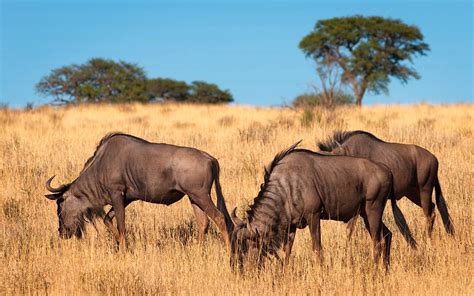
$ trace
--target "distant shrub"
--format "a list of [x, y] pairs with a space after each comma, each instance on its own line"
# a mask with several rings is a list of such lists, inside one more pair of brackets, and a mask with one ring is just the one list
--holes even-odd
[[307, 127], [311, 126], [314, 120], [315, 116], [313, 110], [306, 108], [305, 109], [302, 115], [301, 120], [301, 125], [305, 127]]
[[224, 116], [218, 120], [218, 124], [223, 127], [227, 127], [232, 125], [236, 122], [235, 117], [231, 116]]
[[34, 103], [32, 102], [27, 102], [24, 109], [26, 111], [30, 111], [34, 109]]
[[323, 93], [305, 93], [296, 97], [293, 102], [293, 107], [312, 107], [317, 106], [328, 107], [332, 107], [341, 105], [345, 105], [354, 104], [355, 99], [352, 95], [342, 92], [337, 92], [331, 96], [326, 95]]

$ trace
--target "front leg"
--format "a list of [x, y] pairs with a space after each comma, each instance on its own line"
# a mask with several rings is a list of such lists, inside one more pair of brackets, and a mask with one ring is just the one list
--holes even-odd
[[[103, 222], [112, 233], [114, 237], [118, 242], [119, 240], [119, 234], [117, 229], [114, 225], [112, 221], [115, 216], [115, 213], [113, 208], [113, 206], [103, 218]], [[126, 208], [131, 202], [131, 200], [125, 200], [124, 203], [124, 208]]]
[[114, 225], [112, 221], [112, 220], [115, 216], [115, 213], [112, 207], [108, 212], [103, 218], [103, 222], [112, 233], [114, 237], [118, 242], [119, 240], [119, 234], [117, 229]]
[[112, 193], [111, 196], [112, 207], [117, 221], [118, 239], [119, 244], [119, 248], [121, 251], [125, 251], [126, 247], [125, 240], [125, 207], [124, 196], [122, 192], [117, 191]]
[[288, 265], [290, 256], [296, 233], [296, 227], [290, 227], [287, 236], [284, 246], [283, 246], [285, 254], [285, 262], [284, 260], [285, 265]]
[[321, 243], [321, 237], [320, 222], [321, 214], [319, 210], [311, 215], [310, 219], [308, 219], [309, 223], [309, 227], [312, 239], [312, 245], [313, 251], [315, 251], [316, 252], [318, 256], [320, 261], [322, 260], [322, 256], [321, 251], [322, 250]]

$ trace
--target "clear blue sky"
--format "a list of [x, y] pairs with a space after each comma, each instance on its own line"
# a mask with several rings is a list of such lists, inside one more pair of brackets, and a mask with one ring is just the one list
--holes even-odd
[[185, 81], [202, 80], [215, 83], [231, 91], [239, 104], [278, 105], [290, 101], [298, 94], [309, 90], [308, 84], [317, 82], [313, 62], [305, 57], [298, 47], [300, 39], [312, 30], [316, 20], [357, 14], [378, 15], [399, 19], [419, 27], [431, 49], [428, 55], [415, 59], [415, 66], [423, 78], [412, 80], [405, 86], [394, 80], [390, 85], [390, 95], [366, 96], [363, 103], [416, 103], [424, 100], [432, 103], [473, 102], [473, 1], [223, 1], [81, 1], [1, 0], [1, 19], [0, 102], [8, 102], [11, 107], [22, 107], [28, 102], [40, 104], [48, 101], [35, 93], [34, 85], [54, 68], [74, 63], [82, 63], [93, 57], [102, 57], [135, 63], [143, 67], [149, 77], [167, 77]]

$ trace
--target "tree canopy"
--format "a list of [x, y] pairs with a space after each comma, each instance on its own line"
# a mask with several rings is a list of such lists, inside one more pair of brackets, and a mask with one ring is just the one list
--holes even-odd
[[183, 81], [179, 81], [167, 78], [157, 78], [153, 79], [149, 79], [147, 82], [147, 91], [151, 99], [157, 99], [179, 101], [184, 101], [188, 100], [189, 96], [189, 92], [191, 88], [187, 83]]
[[133, 101], [146, 102], [153, 100], [204, 103], [227, 103], [233, 101], [231, 93], [227, 90], [221, 90], [217, 85], [201, 81], [196, 81], [189, 85], [185, 82], [167, 78], [158, 78], [148, 79], [143, 69], [139, 66], [121, 61], [117, 62], [100, 58], [94, 58], [81, 65], [74, 64], [53, 69], [50, 74], [42, 78], [36, 85], [36, 91], [43, 96], [52, 97], [56, 103], [108, 102], [128, 102]]
[[208, 83], [201, 81], [193, 81], [191, 87], [190, 98], [188, 99], [192, 102], [201, 103], [228, 103], [233, 101], [231, 93], [227, 90], [220, 90], [216, 84]]
[[410, 66], [415, 56], [424, 55], [429, 51], [429, 45], [423, 42], [423, 35], [417, 27], [408, 25], [399, 20], [374, 16], [370, 17], [356, 16], [320, 20], [316, 24], [314, 30], [302, 39], [299, 44], [299, 48], [309, 57], [313, 58], [320, 67], [332, 66], [336, 65], [342, 69], [340, 78], [342, 82], [351, 86], [356, 102], [360, 106], [364, 95], [367, 91], [374, 93], [388, 93], [388, 87], [391, 77], [395, 77], [405, 83], [412, 77], [418, 79], [419, 75], [414, 68]]
[[52, 96], [56, 102], [60, 103], [77, 102], [113, 102], [146, 101], [148, 98], [145, 92], [146, 86], [146, 77], [143, 69], [133, 64], [127, 63], [122, 61], [118, 62], [99, 58], [95, 58], [82, 65], [71, 65], [52, 70], [51, 74], [44, 76], [36, 86], [37, 92], [45, 96]]

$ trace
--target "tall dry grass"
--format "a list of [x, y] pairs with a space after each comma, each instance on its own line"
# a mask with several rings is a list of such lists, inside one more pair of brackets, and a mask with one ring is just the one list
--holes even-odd
[[[138, 105], [82, 106], [66, 108], [40, 108], [28, 111], [0, 110], [0, 243], [1, 261], [0, 294], [264, 294], [472, 294], [473, 246], [472, 219], [474, 106], [470, 105], [433, 106], [429, 105], [365, 107], [361, 109], [342, 108], [334, 111], [312, 110], [301, 111], [284, 108], [263, 108], [236, 106]], [[302, 138], [302, 147], [314, 149], [317, 141], [326, 137], [336, 129], [365, 129], [386, 140], [421, 145], [435, 154], [440, 162], [440, 179], [457, 232], [454, 240], [445, 234], [438, 214], [433, 240], [425, 240], [423, 211], [404, 199], [399, 203], [419, 243], [418, 251], [410, 250], [395, 226], [389, 210], [383, 218], [394, 234], [391, 272], [387, 274], [372, 265], [371, 240], [359, 221], [352, 241], [347, 244], [345, 226], [337, 222], [326, 221], [322, 222], [323, 263], [319, 265], [311, 250], [308, 230], [298, 230], [291, 264], [283, 271], [270, 262], [261, 273], [254, 271], [242, 276], [230, 272], [228, 253], [214, 227], [203, 243], [197, 241], [193, 213], [187, 198], [171, 206], [167, 206], [136, 202], [128, 207], [126, 213], [128, 251], [124, 254], [115, 253], [115, 244], [100, 221], [94, 227], [89, 224], [86, 239], [61, 241], [57, 235], [56, 204], [44, 198], [44, 181], [54, 173], [60, 183], [74, 179], [102, 136], [111, 131], [124, 131], [155, 142], [163, 142], [195, 147], [206, 151], [220, 160], [223, 191], [229, 208], [238, 207], [241, 214], [252, 201], [263, 178], [263, 167], [278, 152]]]

